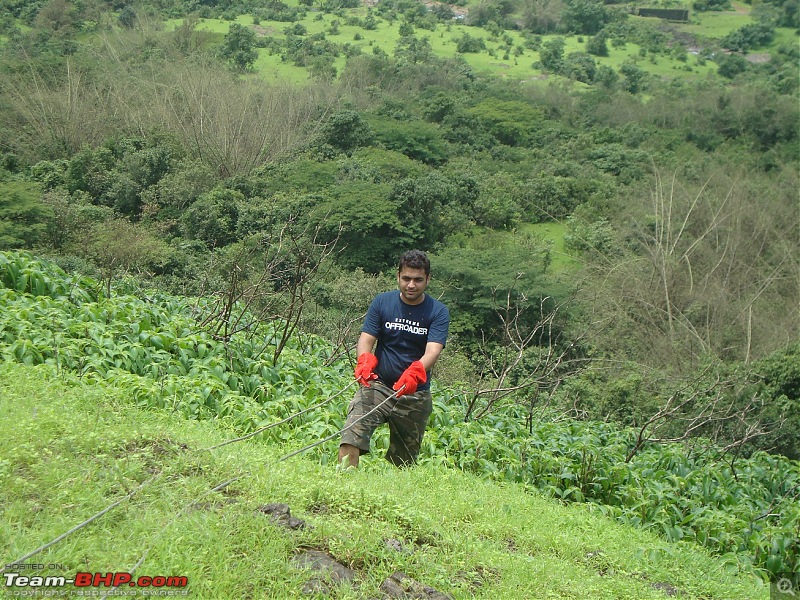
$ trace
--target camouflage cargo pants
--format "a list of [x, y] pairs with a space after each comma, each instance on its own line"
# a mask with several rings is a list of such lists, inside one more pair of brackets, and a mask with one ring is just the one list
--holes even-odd
[[390, 430], [390, 443], [385, 458], [396, 466], [405, 466], [415, 463], [420, 450], [428, 419], [432, 411], [432, 398], [429, 390], [384, 401], [394, 394], [394, 390], [377, 380], [370, 383], [370, 387], [360, 387], [349, 406], [345, 427], [349, 428], [342, 433], [341, 443], [357, 447], [363, 455], [370, 452], [370, 438], [379, 425], [388, 422]]

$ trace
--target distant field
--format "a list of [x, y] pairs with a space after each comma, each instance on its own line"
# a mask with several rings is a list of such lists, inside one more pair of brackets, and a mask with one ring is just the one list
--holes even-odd
[[745, 9], [740, 8], [739, 11], [735, 10], [720, 12], [709, 12], [699, 13], [694, 11], [690, 13], [690, 22], [687, 24], [682, 24], [678, 26], [679, 30], [706, 37], [719, 39], [745, 25], [755, 22], [749, 15], [749, 8]]
[[551, 269], [557, 273], [569, 271], [575, 269], [578, 265], [578, 263], [573, 255], [565, 248], [564, 237], [566, 232], [566, 228], [564, 224], [555, 222], [546, 222], [548, 223], [525, 224], [520, 227], [520, 232], [530, 234], [552, 244], [551, 256], [552, 258]]
[[[438, 24], [434, 31], [418, 29], [414, 32], [417, 37], [428, 39], [435, 54], [442, 57], [455, 57], [457, 40], [465, 33], [485, 40], [486, 50], [462, 55], [465, 61], [479, 74], [492, 74], [506, 78], [524, 80], [551, 77], [532, 66], [540, 59], [538, 52], [526, 48], [518, 57], [512, 51], [506, 59], [500, 39], [492, 40], [490, 34], [481, 28], [467, 26], [455, 22], [448, 24]], [[368, 31], [357, 26], [346, 25], [341, 17], [312, 10], [302, 22], [310, 34], [326, 32], [328, 39], [339, 44], [348, 43], [360, 47], [363, 53], [371, 53], [374, 48], [379, 48], [392, 56], [398, 40], [400, 19], [391, 24], [379, 17], [377, 30]], [[609, 47], [609, 57], [594, 57], [598, 66], [605, 65], [617, 70], [626, 61], [633, 61], [644, 70], [659, 77], [674, 78], [703, 78], [716, 71], [716, 64], [711, 61], [699, 65], [695, 55], [689, 54], [687, 61], [683, 62], [664, 56], [641, 58], [637, 44], [630, 43], [623, 49]], [[677, 31], [688, 33], [702, 38], [719, 39], [743, 26], [755, 22], [749, 14], [750, 6], [742, 2], [734, 2], [731, 10], [719, 12], [698, 12], [690, 9], [690, 23], [670, 25]], [[270, 55], [267, 50], [261, 49], [254, 67], [260, 78], [302, 82], [308, 80], [309, 76], [307, 69], [281, 61], [280, 55]], [[233, 21], [217, 19], [201, 19], [197, 29], [219, 35], [219, 41], [227, 32], [232, 22], [255, 28], [259, 35], [268, 35], [280, 39], [284, 38], [283, 30], [291, 23], [264, 20], [255, 26], [251, 15], [240, 15]], [[588, 36], [569, 36], [565, 38], [565, 54], [585, 51], [585, 42]], [[794, 29], [778, 28], [773, 46], [798, 42], [798, 36]], [[515, 46], [524, 47], [524, 39], [518, 31], [507, 31]], [[170, 19], [164, 24], [167, 31], [173, 30], [182, 23], [182, 19]], [[340, 55], [333, 63], [340, 73], [346, 64], [346, 58]], [[361, 7], [347, 12], [362, 17], [367, 15], [367, 7]], [[339, 31], [336, 35], [328, 33], [334, 20], [339, 20]], [[297, 6], [298, 0], [287, 0], [286, 5]], [[0, 45], [7, 43], [8, 37], [0, 35]], [[631, 18], [654, 22], [658, 20], [632, 16]], [[555, 36], [542, 36], [544, 43]]]
[[[434, 31], [416, 29], [416, 37], [428, 39], [435, 54], [442, 57], [456, 57], [457, 40], [465, 34], [484, 39], [486, 50], [462, 55], [465, 61], [479, 74], [489, 73], [508, 78], [521, 80], [548, 77], [533, 66], [539, 59], [538, 52], [526, 48], [518, 57], [512, 51], [506, 59], [500, 39], [492, 39], [489, 33], [481, 28], [471, 27], [453, 22], [449, 24], [438, 24]], [[325, 32], [330, 41], [359, 47], [363, 53], [371, 53], [376, 47], [392, 55], [399, 38], [399, 20], [392, 23], [378, 17], [378, 28], [370, 31], [357, 26], [346, 25], [341, 17], [311, 10], [302, 22], [309, 34]], [[711, 61], [699, 64], [696, 55], [689, 53], [685, 62], [664, 56], [649, 56], [645, 59], [639, 56], [640, 46], [630, 43], [623, 48], [609, 47], [609, 57], [595, 57], [597, 65], [606, 65], [616, 70], [625, 62], [633, 60], [641, 68], [658, 77], [673, 78], [703, 78], [716, 72], [716, 64]], [[702, 38], [718, 39], [754, 20], [749, 15], [749, 6], [736, 1], [733, 10], [721, 12], [691, 12], [689, 24], [672, 24], [675, 30], [692, 34]], [[279, 55], [270, 55], [267, 50], [261, 49], [254, 67], [260, 76], [267, 79], [275, 78], [297, 82], [308, 81], [308, 70], [283, 62]], [[249, 14], [236, 17], [235, 22], [255, 28], [259, 35], [266, 35], [281, 39], [285, 37], [283, 31], [291, 23], [272, 21], [262, 21], [256, 26]], [[197, 29], [223, 35], [228, 31], [231, 21], [212, 19], [201, 19]], [[565, 54], [585, 51], [586, 36], [565, 36]], [[785, 43], [798, 40], [792, 29], [778, 29], [776, 43]], [[518, 31], [507, 31], [515, 47], [524, 45], [524, 39]], [[341, 72], [347, 60], [341, 55], [334, 62], [337, 72]], [[367, 9], [363, 7], [348, 12], [361, 17], [367, 15]], [[182, 21], [175, 19], [165, 23], [168, 30], [174, 29]], [[329, 33], [335, 19], [339, 21], [338, 34]], [[543, 36], [543, 43], [556, 36]], [[296, 4], [298, 0], [291, 0], [288, 4]], [[651, 21], [640, 17], [630, 18]]]

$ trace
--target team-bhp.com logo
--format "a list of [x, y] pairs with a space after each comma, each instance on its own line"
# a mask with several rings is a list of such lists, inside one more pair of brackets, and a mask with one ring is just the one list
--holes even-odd
[[[157, 596], [170, 595], [184, 595], [188, 582], [188, 578], [184, 576], [140, 576], [134, 579], [131, 574], [122, 572], [99, 573], [81, 572], [76, 573], [73, 579], [62, 576], [52, 576], [24, 575], [14, 572], [5, 572], [3, 576], [5, 587], [17, 590], [39, 590], [61, 588], [72, 585], [76, 588], [141, 588], [141, 594]], [[74, 594], [78, 595], [96, 595], [94, 594]], [[12, 590], [6, 589], [7, 594]], [[169, 590], [174, 593], [165, 593]]]

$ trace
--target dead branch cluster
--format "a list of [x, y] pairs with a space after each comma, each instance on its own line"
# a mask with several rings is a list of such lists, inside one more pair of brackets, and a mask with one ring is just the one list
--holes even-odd
[[226, 266], [227, 281], [224, 288], [210, 291], [211, 302], [203, 309], [198, 309], [200, 326], [217, 339], [228, 342], [237, 334], [244, 334], [251, 338], [264, 330], [259, 325], [268, 326], [271, 334], [265, 339], [264, 350], [272, 347], [272, 361], [276, 362], [297, 329], [307, 303], [310, 284], [331, 266], [331, 259], [337, 251], [338, 235], [333, 240], [323, 239], [321, 225], [299, 225], [293, 218], [273, 233], [262, 233], [242, 244], [238, 252]]

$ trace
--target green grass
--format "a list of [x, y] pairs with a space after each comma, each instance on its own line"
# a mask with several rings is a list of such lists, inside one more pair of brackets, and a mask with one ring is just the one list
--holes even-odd
[[[493, 74], [501, 77], [520, 80], [559, 77], [545, 74], [533, 66], [539, 59], [539, 52], [527, 49], [518, 57], [512, 51], [506, 60], [499, 40], [490, 40], [490, 34], [483, 29], [459, 24], [439, 24], [434, 31], [415, 29], [415, 36], [428, 39], [436, 56], [448, 58], [456, 56], [457, 41], [464, 33], [485, 39], [486, 50], [461, 55], [477, 74]], [[334, 19], [340, 21], [338, 34], [327, 34], [327, 39], [338, 44], [350, 43], [361, 48], [363, 53], [372, 53], [373, 48], [379, 48], [392, 56], [399, 38], [399, 20], [390, 25], [385, 19], [378, 19], [378, 29], [369, 31], [357, 26], [345, 25], [342, 19], [334, 15], [311, 12], [301, 22], [310, 34], [328, 32]], [[716, 71], [716, 65], [710, 61], [700, 66], [692, 55], [686, 63], [660, 56], [654, 61], [639, 59], [639, 45], [630, 43], [621, 49], [609, 47], [609, 57], [594, 57], [598, 66], [605, 65], [617, 69], [626, 61], [634, 60], [645, 70], [659, 77], [682, 78], [700, 78]], [[307, 69], [283, 62], [279, 55], [271, 55], [262, 48], [253, 69], [264, 79], [279, 79], [297, 82], [307, 81], [309, 77]], [[719, 13], [703, 13], [701, 25], [688, 25], [680, 27], [693, 27], [699, 32], [724, 31], [718, 37], [738, 27], [734, 22], [746, 23], [753, 20], [746, 16], [730, 13], [737, 20], [722, 28], [714, 22], [719, 18]], [[201, 19], [197, 29], [223, 36], [228, 31], [231, 21], [216, 19]], [[258, 30], [279, 39], [285, 38], [283, 31], [291, 23], [263, 20], [256, 26]], [[565, 55], [574, 52], [585, 52], [585, 43], [589, 36], [566, 36]], [[516, 47], [524, 45], [524, 39], [518, 31], [507, 31]], [[235, 19], [239, 24], [253, 26], [252, 16], [241, 15]], [[347, 59], [340, 55], [334, 62], [337, 72], [342, 72]], [[169, 31], [180, 25], [180, 18], [166, 21], [165, 28]], [[351, 10], [351, 14], [364, 16], [367, 12], [363, 8]], [[542, 36], [543, 43], [557, 36]], [[362, 36], [362, 40], [355, 40], [356, 33]], [[495, 57], [489, 54], [490, 49], [495, 51]], [[711, 24], [706, 24], [706, 17]]]
[[522, 233], [528, 233], [545, 241], [551, 243], [551, 253], [552, 261], [550, 267], [551, 270], [557, 273], [573, 271], [578, 265], [576, 258], [565, 248], [564, 238], [566, 231], [566, 227], [563, 223], [547, 222], [548, 223], [525, 224], [519, 228]]
[[753, 23], [754, 19], [749, 14], [749, 6], [745, 11], [740, 8], [740, 10], [716, 11], [700, 12], [692, 11], [690, 15], [690, 23], [686, 24], [680, 24], [678, 27], [679, 30], [706, 37], [719, 39], [736, 30], [745, 25]]
[[800, 42], [800, 36], [795, 28], [780, 27], [775, 29], [775, 38], [772, 43], [771, 47], [776, 46], [794, 44], [796, 47]]
[[[687, 544], [669, 544], [652, 535], [613, 522], [580, 505], [564, 506], [515, 485], [497, 485], [456, 471], [427, 466], [398, 471], [374, 455], [366, 457], [360, 470], [346, 472], [299, 457], [276, 465], [274, 460], [287, 450], [251, 440], [208, 452], [202, 449], [232, 436], [213, 421], [188, 421], [167, 412], [143, 411], [132, 406], [126, 391], [100, 383], [89, 385], [57, 378], [50, 367], [30, 367], [0, 363], [0, 543], [4, 564], [17, 559], [100, 511], [155, 475], [155, 480], [109, 513], [25, 562], [60, 565], [35, 574], [72, 576], [76, 571], [125, 572], [141, 561], [135, 575], [188, 576], [190, 596], [205, 598], [295, 598], [311, 575], [290, 565], [299, 548], [321, 548], [358, 572], [358, 588], [336, 587], [328, 598], [378, 598], [380, 582], [397, 570], [457, 598], [641, 598], [665, 598], [658, 586], [667, 584], [682, 591], [682, 598], [768, 598], [767, 588], [750, 578], [730, 574], [736, 568]], [[274, 502], [286, 502], [310, 527], [292, 532], [272, 525], [257, 507]], [[220, 492], [208, 491], [231, 476], [248, 475]], [[386, 547], [386, 539], [399, 539], [410, 552], [400, 553]], [[332, 458], [336, 445], [332, 441], [326, 455]]]

